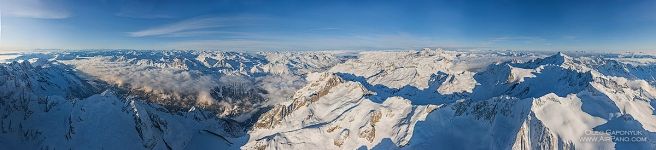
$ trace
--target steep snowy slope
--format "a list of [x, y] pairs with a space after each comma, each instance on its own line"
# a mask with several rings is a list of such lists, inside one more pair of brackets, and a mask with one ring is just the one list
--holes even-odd
[[[416, 130], [422, 131], [415, 135], [407, 148], [437, 147], [448, 148], [483, 149], [491, 148], [500, 149], [602, 149], [634, 147], [651, 149], [655, 147], [654, 141], [653, 124], [656, 120], [653, 115], [654, 109], [650, 103], [654, 98], [654, 90], [647, 82], [638, 80], [631, 81], [621, 77], [608, 77], [598, 72], [575, 59], [560, 53], [549, 57], [524, 63], [506, 63], [489, 67], [490, 70], [480, 73], [481, 77], [476, 79], [491, 79], [487, 76], [511, 77], [506, 80], [501, 78], [489, 80], [479, 80], [482, 90], [474, 90], [471, 99], [465, 99], [450, 106], [452, 109], [440, 109], [432, 113], [427, 117], [425, 122], [418, 123]], [[612, 131], [623, 132], [640, 132], [627, 139], [601, 140], [584, 141], [588, 138], [603, 138], [618, 137]], [[610, 122], [637, 122], [642, 126], [628, 130], [624, 126], [606, 125]], [[518, 71], [522, 73], [512, 73], [513, 67], [517, 67], [530, 70], [533, 74], [526, 77], [526, 70]], [[523, 82], [518, 83], [512, 81], [518, 76], [523, 76]], [[485, 89], [486, 82], [496, 84]], [[456, 145], [446, 145], [454, 142], [464, 143]], [[596, 130], [603, 134], [594, 135]], [[503, 71], [490, 72], [496, 70], [507, 70]], [[604, 131], [611, 131], [610, 135]], [[476, 99], [488, 99], [481, 101]], [[493, 91], [486, 93], [482, 91]]]
[[[165, 105], [169, 109], [185, 110], [194, 106], [213, 111], [220, 117], [229, 117], [240, 122], [247, 121], [255, 114], [259, 113], [261, 109], [286, 100], [299, 88], [305, 84], [304, 75], [312, 71], [323, 71], [343, 60], [333, 54], [327, 53], [270, 52], [254, 53], [225, 52], [209, 51], [141, 51], [119, 50], [117, 51], [82, 51], [51, 53], [49, 58], [60, 61], [73, 66], [82, 73], [90, 78], [128, 89], [130, 93], [138, 95], [142, 98], [152, 102]], [[23, 59], [29, 59], [31, 55], [26, 55]]]
[[259, 121], [255, 125], [254, 132], [249, 132], [250, 138], [249, 143], [241, 148], [250, 149], [314, 149], [318, 148], [325, 149], [355, 149], [362, 146], [371, 147], [386, 139], [399, 145], [405, 145], [412, 136], [414, 124], [419, 120], [423, 120], [428, 113], [438, 107], [434, 105], [422, 106], [412, 106], [408, 100], [398, 97], [390, 97], [382, 104], [366, 99], [366, 95], [371, 93], [357, 82], [346, 81], [334, 74], [328, 73], [313, 74], [308, 77], [312, 83], [298, 91], [290, 104], [279, 105], [261, 116]]
[[[342, 60], [329, 53], [274, 53], [250, 54], [225, 52], [175, 51], [85, 51], [78, 52], [29, 53], [12, 60], [23, 63], [14, 62], [2, 66], [2, 107], [3, 112], [1, 146], [22, 148], [29, 145], [36, 149], [54, 148], [59, 149], [77, 148], [90, 149], [117, 148], [126, 149], [203, 149], [207, 146], [215, 146], [239, 148], [245, 129], [250, 126], [251, 115], [257, 115], [260, 109], [287, 99], [288, 95], [304, 84], [303, 75], [310, 71], [320, 71]], [[286, 66], [283, 72], [268, 68], [267, 66]], [[281, 80], [290, 84], [280, 84]], [[117, 145], [110, 143], [123, 143]]]
[[[450, 51], [426, 49], [422, 51], [388, 52], [364, 52], [354, 53], [356, 57], [346, 57], [324, 52], [270, 52], [252, 53], [197, 51], [84, 51], [37, 53], [24, 54], [0, 65], [0, 147], [15, 149], [279, 149], [656, 149], [656, 92], [654, 75], [656, 65], [649, 63], [626, 62], [623, 56], [611, 54], [545, 55], [529, 52], [495, 51]], [[639, 59], [653, 58], [641, 55]]]
[[[250, 139], [243, 149], [302, 149], [307, 148], [340, 149], [372, 148], [435, 149], [590, 149], [634, 148], [649, 149], [655, 148], [653, 126], [656, 120], [652, 103], [656, 94], [648, 81], [626, 79], [633, 76], [615, 77], [609, 73], [597, 71], [598, 63], [590, 63], [589, 58], [574, 58], [561, 53], [547, 57], [527, 61], [517, 60], [493, 64], [477, 73], [464, 73], [451, 63], [459, 57], [445, 52], [428, 55], [424, 52], [414, 53], [385, 53], [365, 54], [358, 59], [335, 66], [329, 73], [324, 73], [296, 93], [292, 102], [278, 106], [261, 116], [250, 134]], [[434, 64], [430, 67], [416, 67], [417, 63]], [[370, 125], [384, 119], [384, 125]], [[635, 135], [617, 135], [626, 131]], [[597, 61], [614, 61], [601, 59]]]
[[159, 105], [146, 103], [133, 96], [124, 97], [110, 89], [102, 92], [96, 89], [103, 88], [88, 83], [75, 75], [68, 67], [55, 62], [38, 65], [24, 61], [20, 63], [0, 64], [0, 85], [1, 89], [0, 94], [2, 100], [0, 104], [0, 127], [1, 131], [0, 136], [0, 147], [23, 149], [165, 149], [182, 149], [198, 144], [191, 139], [203, 139], [212, 138], [214, 142], [227, 147], [234, 146], [230, 141], [243, 134], [244, 129], [241, 125], [217, 118], [210, 112], [194, 109], [179, 113], [173, 113]]

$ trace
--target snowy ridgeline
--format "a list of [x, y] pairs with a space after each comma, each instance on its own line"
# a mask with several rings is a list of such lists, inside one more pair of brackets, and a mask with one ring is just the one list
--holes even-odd
[[453, 51], [431, 50], [396, 52], [276, 52], [251, 53], [196, 51], [144, 51], [116, 50], [30, 53], [8, 59], [0, 67], [0, 146], [12, 149], [288, 149], [643, 149], [656, 149], [656, 117], [653, 110], [656, 105], [656, 72], [655, 57], [647, 55], [605, 54], [547, 54], [527, 52], [492, 51]]

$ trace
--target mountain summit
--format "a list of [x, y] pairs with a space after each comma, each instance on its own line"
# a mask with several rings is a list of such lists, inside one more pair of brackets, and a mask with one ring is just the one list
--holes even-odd
[[467, 52], [442, 50], [340, 53], [318, 52], [275, 52], [247, 53], [192, 51], [81, 51], [23, 55], [0, 65], [0, 142], [0, 146], [9, 148], [56, 149], [199, 149], [209, 148], [230, 149], [494, 149], [648, 149], [656, 146], [656, 119], [653, 102], [656, 98], [653, 74], [656, 70], [653, 64], [628, 62], [613, 55], [599, 55], [583, 57], [572, 57], [559, 52], [554, 55], [522, 52]]

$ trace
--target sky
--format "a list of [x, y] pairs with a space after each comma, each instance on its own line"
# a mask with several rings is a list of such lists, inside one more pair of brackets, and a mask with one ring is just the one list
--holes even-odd
[[339, 1], [281, 0], [271, 1], [249, 0], [58, 0], [0, 0], [0, 50], [65, 49], [196, 49], [219, 50], [362, 50], [385, 49], [415, 49], [425, 47], [464, 48], [480, 48], [526, 50], [656, 50], [656, 1], [650, 0], [439, 0], [425, 1], [405, 0]]

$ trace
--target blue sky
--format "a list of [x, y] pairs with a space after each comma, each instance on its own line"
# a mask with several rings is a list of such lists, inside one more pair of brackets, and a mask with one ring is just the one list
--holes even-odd
[[498, 49], [555, 50], [656, 50], [656, 1], [646, 0], [501, 0], [445, 0], [423, 1], [318, 1], [287, 0], [273, 1], [245, 0], [188, 1], [178, 0], [0, 0], [0, 50], [48, 48], [65, 49], [119, 48], [134, 49], [207, 49], [230, 50], [323, 50], [346, 49], [406, 49], [426, 47], [482, 47]]

